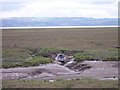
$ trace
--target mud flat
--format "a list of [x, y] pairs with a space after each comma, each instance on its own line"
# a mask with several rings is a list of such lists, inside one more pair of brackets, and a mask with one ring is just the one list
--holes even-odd
[[86, 70], [82, 73], [81, 72], [81, 76], [93, 78], [106, 79], [110, 79], [114, 80], [118, 79], [118, 62], [116, 61], [117, 62], [111, 61], [86, 61], [82, 63], [87, 64], [92, 67]]
[[4, 80], [9, 80], [13, 79], [11, 80], [24, 79], [33, 79], [48, 80], [65, 79], [72, 79], [87, 77], [92, 78], [105, 80], [108, 79], [113, 80], [117, 80], [118, 78], [118, 62], [116, 61], [85, 61], [78, 63], [74, 65], [70, 64], [65, 67], [66, 66], [62, 66], [57, 64], [49, 64], [33, 67], [24, 67], [14, 68], [4, 69], [0, 69], [1, 72], [2, 70], [2, 74], [1, 78]]

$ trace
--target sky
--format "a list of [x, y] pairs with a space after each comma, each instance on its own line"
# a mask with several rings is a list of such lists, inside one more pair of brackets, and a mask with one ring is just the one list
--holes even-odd
[[95, 18], [117, 18], [118, 16], [118, 1], [120, 0], [0, 0], [1, 7], [0, 8], [0, 18], [20, 17], [78, 17]]

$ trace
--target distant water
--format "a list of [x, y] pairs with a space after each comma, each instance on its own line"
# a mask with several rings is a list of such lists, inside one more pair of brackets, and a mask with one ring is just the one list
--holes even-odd
[[118, 19], [116, 18], [90, 18], [74, 17], [43, 17], [45, 18], [39, 17], [15, 17], [17, 18], [12, 18], [2, 19], [2, 26], [0, 27], [4, 27], [11, 28], [9, 27], [18, 28], [29, 28], [33, 27], [35, 28], [39, 28], [43, 27], [41, 28], [50, 27], [48, 28], [55, 27], [63, 27], [65, 28], [72, 27], [76, 28], [74, 27], [96, 27], [111, 26], [109, 27], [113, 26], [117, 26], [118, 24]]
[[39, 28], [37, 29], [42, 28], [100, 28], [105, 27], [103, 28], [108, 27], [119, 27], [117, 26], [43, 26], [45, 27], [42, 26], [40, 27], [0, 27], [0, 29], [30, 29], [31, 28], [35, 29]]

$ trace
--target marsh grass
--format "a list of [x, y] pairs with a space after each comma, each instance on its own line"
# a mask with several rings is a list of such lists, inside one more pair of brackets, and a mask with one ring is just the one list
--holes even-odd
[[44, 28], [34, 29], [20, 29], [2, 30], [2, 43], [3, 47], [16, 46], [16, 47], [25, 48], [60, 48], [67, 48], [71, 50], [81, 50], [100, 49], [113, 48], [118, 46], [118, 28], [116, 27], [117, 28], [111, 27], [107, 27], [109, 28], [50, 28], [42, 29]]
[[31, 53], [32, 51], [34, 55], [39, 56], [48, 57], [50, 53], [55, 53], [53, 54], [57, 53], [55, 54], [59, 53], [63, 53], [64, 51], [68, 51], [68, 49], [64, 48], [38, 48], [34, 49], [28, 48], [29, 51], [30, 49]]
[[[37, 65], [42, 64], [52, 63], [54, 62], [54, 58], [51, 57], [52, 54], [63, 53], [68, 52], [66, 53], [71, 53], [72, 50], [70, 50], [62, 48], [38, 48], [34, 49], [26, 48], [22, 49], [14, 48], [5, 48], [3, 51], [3, 57], [2, 64], [3, 68], [18, 67], [22, 67], [35, 66], [39, 66]], [[118, 53], [119, 52], [118, 48], [110, 48], [106, 49], [99, 49], [80, 51], [73, 51], [72, 54], [77, 62], [87, 60], [95, 60], [112, 61], [117, 61], [119, 60]], [[33, 55], [35, 56], [32, 56]]]
[[52, 59], [43, 57], [41, 56], [37, 56], [33, 57], [29, 55], [32, 53], [30, 50], [26, 49], [22, 49], [18, 48], [20, 49], [16, 48], [5, 48], [4, 50], [3, 48], [2, 61], [2, 67], [5, 68], [21, 67], [35, 66], [39, 66], [37, 65], [42, 64], [52, 63], [54, 61]]
[[97, 60], [110, 61], [118, 61], [119, 59], [118, 55], [119, 57], [118, 53], [119, 55], [119, 50], [116, 48], [107, 48], [109, 49], [104, 49], [90, 50], [86, 50], [86, 51], [74, 54], [74, 57], [76, 61], [87, 60]]
[[[60, 52], [76, 50], [79, 51], [84, 51], [84, 53], [80, 52], [74, 53], [74, 55], [73, 55], [77, 61], [86, 60], [92, 60], [96, 59], [101, 60], [118, 60], [118, 51], [115, 47], [119, 46], [118, 45], [118, 33], [117, 28], [114, 28], [111, 27], [107, 28], [50, 28], [42, 29], [44, 28], [36, 29], [25, 29], [19, 30], [21, 29], [13, 30], [2, 30], [2, 49], [3, 47], [2, 54], [2, 61], [3, 67], [12, 67], [21, 66], [21, 63], [24, 64], [23, 62], [28, 58], [30, 58], [33, 54], [36, 57], [42, 56], [43, 57], [49, 57], [49, 54], [52, 53], [56, 53]], [[24, 62], [27, 63], [28, 65], [28, 62]], [[110, 49], [110, 50], [107, 49], [111, 48]]]
[[39, 66], [41, 64], [53, 63], [53, 60], [49, 58], [45, 58], [45, 57], [40, 56], [38, 57], [33, 57], [32, 59], [25, 61], [20, 65], [24, 66], [28, 66], [26, 67], [31, 66]]
[[83, 79], [78, 79], [64, 80], [60, 79], [62, 80], [56, 80], [53, 82], [49, 82], [49, 80], [4, 80], [3, 83], [3, 88], [118, 88], [118, 81], [116, 80], [101, 80], [86, 78], [81, 78]]

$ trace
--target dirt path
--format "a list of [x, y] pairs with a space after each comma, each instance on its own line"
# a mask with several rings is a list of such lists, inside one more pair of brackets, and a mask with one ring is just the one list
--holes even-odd
[[2, 76], [0, 76], [3, 80], [14, 79], [42, 79], [46, 80], [61, 79], [67, 79], [78, 78], [87, 77], [101, 79], [111, 79], [115, 80], [118, 79], [118, 62], [112, 61], [104, 61], [106, 62], [100, 61], [85, 61], [81, 62], [76, 64], [77, 65], [72, 65], [73, 63], [68, 64], [65, 68], [65, 66], [63, 66], [56, 64], [48, 64], [40, 66], [32, 67], [24, 67], [16, 68], [4, 69], [0, 69], [1, 72], [2, 70]]

